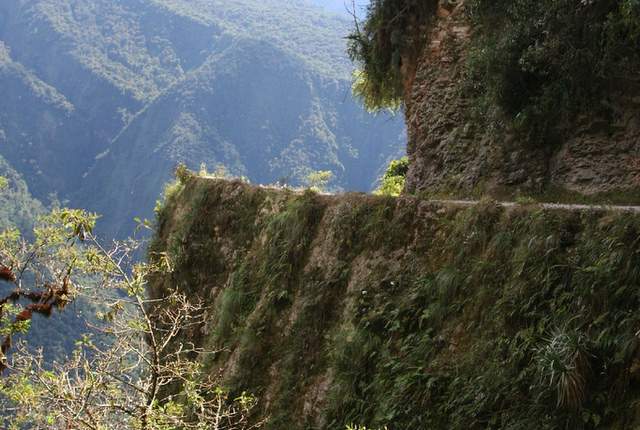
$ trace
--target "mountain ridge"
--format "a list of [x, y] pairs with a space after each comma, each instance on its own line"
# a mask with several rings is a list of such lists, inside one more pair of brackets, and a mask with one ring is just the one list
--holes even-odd
[[[275, 182], [284, 177], [300, 185], [310, 171], [333, 169], [335, 187], [370, 189], [383, 168], [404, 151], [404, 125], [400, 119], [390, 123], [387, 118], [366, 118], [349, 95], [351, 65], [347, 59], [343, 38], [348, 30], [348, 19], [307, 3], [272, 0], [258, 3], [239, 0], [225, 2], [131, 0], [124, 3], [111, 0], [40, 0], [28, 3], [12, 2], [0, 6], [0, 37], [15, 66], [23, 68], [73, 112], [49, 131], [38, 131], [40, 138], [49, 142], [46, 149], [33, 147], [34, 137], [20, 134], [34, 121], [18, 126], [0, 150], [11, 163], [15, 164], [36, 197], [44, 200], [58, 189], [61, 198], [74, 205], [95, 209], [104, 215], [100, 223], [108, 229], [111, 222], [123, 226], [122, 235], [133, 227], [133, 217], [148, 218], [173, 165], [184, 162], [195, 168], [204, 163], [210, 169], [224, 168], [229, 174], [244, 175], [257, 182]], [[112, 203], [126, 186], [120, 179], [139, 177], [135, 161], [145, 165], [147, 153], [157, 168], [147, 170], [148, 177], [138, 181], [140, 195], [122, 194], [126, 202]], [[158, 138], [156, 142], [131, 132], [135, 129]], [[50, 152], [54, 164], [46, 167], [43, 155]], [[135, 160], [119, 163], [127, 153], [137, 154]], [[159, 144], [175, 148], [169, 153], [157, 151]], [[298, 115], [308, 118], [306, 132]], [[20, 106], [6, 106], [8, 116]], [[33, 110], [46, 117], [44, 106]], [[265, 154], [261, 145], [274, 147]], [[257, 148], [263, 160], [255, 160]], [[73, 180], [66, 180], [67, 173], [73, 173]], [[55, 151], [66, 155], [55, 158]]]

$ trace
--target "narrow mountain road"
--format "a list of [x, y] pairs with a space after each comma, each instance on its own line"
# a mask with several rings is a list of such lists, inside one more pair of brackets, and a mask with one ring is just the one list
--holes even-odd
[[[505, 207], [512, 207], [517, 205], [530, 206], [538, 206], [549, 209], [570, 210], [592, 210], [615, 211], [640, 213], [640, 206], [632, 205], [610, 205], [588, 204], [545, 203], [539, 202], [523, 203], [508, 201], [501, 201], [489, 200], [489, 201]], [[452, 204], [464, 206], [470, 206], [488, 202], [486, 201], [474, 200], [424, 199], [432, 202], [446, 204]], [[267, 185], [259, 184], [254, 186], [261, 188], [279, 191], [288, 191], [296, 193], [300, 193], [304, 192], [304, 188], [291, 189], [275, 185]], [[230, 180], [212, 177], [200, 176], [202, 178], [209, 180], [226, 182]], [[320, 192], [319, 195], [326, 196], [338, 196], [341, 194], [336, 194], [325, 192]], [[398, 198], [418, 198], [413, 196], [398, 196]], [[368, 194], [359, 191], [355, 193]]]
[[[602, 210], [611, 211], [634, 212], [640, 212], [640, 206], [629, 206], [607, 205], [572, 204], [554, 203], [544, 203], [532, 202], [531, 205], [537, 205], [541, 207], [551, 209], [574, 210]], [[476, 200], [446, 200], [436, 199], [430, 201], [441, 203], [464, 205], [475, 205], [483, 202]], [[521, 204], [516, 202], [496, 201], [497, 204], [507, 207], [515, 206]]]

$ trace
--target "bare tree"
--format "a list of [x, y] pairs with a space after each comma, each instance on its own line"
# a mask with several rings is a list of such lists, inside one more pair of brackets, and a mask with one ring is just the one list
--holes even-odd
[[[198, 300], [193, 300], [176, 290], [170, 291], [160, 300], [149, 300], [146, 295], [146, 281], [149, 276], [168, 274], [173, 266], [167, 254], [154, 255], [150, 263], [134, 263], [132, 256], [141, 244], [134, 240], [114, 242], [107, 246], [100, 242], [92, 231], [96, 217], [86, 212], [66, 209], [54, 212], [45, 222], [34, 244], [26, 244], [13, 233], [11, 241], [0, 243], [0, 265], [14, 273], [17, 291], [23, 292], [22, 283], [28, 274], [35, 284], [50, 285], [44, 279], [53, 279], [66, 286], [66, 298], [77, 297], [87, 301], [99, 311], [90, 334], [85, 335], [68, 358], [64, 362], [45, 363], [40, 352], [34, 352], [23, 343], [16, 345], [5, 365], [8, 369], [1, 382], [0, 391], [6, 427], [34, 426], [38, 428], [103, 430], [132, 428], [146, 430], [175, 429], [247, 429], [259, 427], [262, 423], [249, 424], [249, 413], [256, 401], [244, 393], [233, 400], [218, 386], [217, 379], [203, 372], [202, 359], [209, 353], [184, 340], [183, 333], [201, 325], [204, 312]], [[5, 319], [4, 326], [9, 337], [16, 330], [15, 323]], [[18, 317], [25, 310], [13, 310]], [[85, 283], [76, 282], [82, 274]]]

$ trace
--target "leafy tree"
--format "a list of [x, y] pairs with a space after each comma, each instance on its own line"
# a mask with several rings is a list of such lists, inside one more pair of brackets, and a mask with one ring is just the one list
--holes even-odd
[[472, 86], [477, 90], [478, 100], [490, 112], [494, 106], [499, 106], [503, 117], [494, 119], [497, 125], [506, 118], [525, 141], [538, 144], [556, 142], [573, 130], [579, 118], [591, 118], [597, 116], [609, 119], [616, 114], [604, 94], [617, 87], [631, 86], [638, 73], [637, 61], [640, 54], [640, 3], [636, 0], [621, 0], [602, 2], [579, 0], [545, 0], [533, 3], [522, 0], [475, 0], [472, 4], [471, 15], [478, 31], [471, 50], [470, 71]]
[[[486, 124], [488, 116], [495, 129], [507, 124], [526, 142], [537, 144], [556, 143], [573, 130], [581, 118], [603, 117], [608, 120], [624, 115], [614, 109], [608, 93], [619, 91], [633, 93], [634, 82], [638, 79], [640, 51], [640, 3], [636, 0], [597, 1], [583, 0], [544, 0], [537, 2], [522, 0], [475, 0], [467, 3], [463, 12], [476, 28], [469, 50], [469, 90], [474, 95], [480, 123]], [[424, 43], [424, 33], [419, 30], [435, 13], [437, 5], [434, 1], [417, 2], [409, 0], [372, 0], [367, 7], [365, 20], [359, 20], [353, 11], [354, 27], [347, 39], [349, 57], [360, 66], [353, 83], [353, 92], [369, 111], [379, 112], [389, 108], [395, 109], [403, 103], [402, 63], [420, 51]]]
[[[248, 413], [256, 402], [245, 393], [229, 402], [228, 393], [202, 371], [200, 361], [207, 353], [182, 338], [184, 331], [202, 322], [204, 310], [197, 301], [190, 300], [177, 290], [170, 291], [160, 300], [149, 300], [146, 295], [146, 281], [152, 276], [164, 276], [172, 270], [172, 262], [166, 254], [153, 254], [147, 263], [134, 263], [133, 256], [142, 243], [133, 239], [104, 245], [94, 234], [92, 229], [98, 216], [79, 210], [64, 209], [53, 211], [36, 229], [34, 243], [27, 243], [15, 229], [7, 229], [0, 236], [0, 278], [16, 285], [14, 294], [0, 305], [4, 315], [11, 311], [13, 318], [3, 317], [0, 328], [6, 339], [2, 347], [5, 374], [0, 385], [3, 428], [22, 428], [26, 427], [55, 429], [72, 428], [93, 430], [119, 428], [133, 428], [146, 430], [219, 428], [242, 429], [259, 427], [248, 423]], [[92, 303], [100, 318], [93, 323], [93, 331], [85, 335], [71, 355], [63, 362], [46, 363], [40, 351], [35, 352], [24, 342], [19, 342], [9, 356], [8, 346], [12, 335], [27, 328], [33, 313], [51, 312], [53, 306], [61, 310], [74, 298], [81, 298]], [[33, 303], [22, 308], [18, 305], [23, 298]]]
[[403, 189], [405, 180], [409, 167], [408, 157], [406, 156], [398, 160], [392, 161], [384, 174], [380, 179], [380, 184], [372, 194], [383, 195], [396, 196], [400, 195]]
[[308, 175], [308, 180], [311, 185], [310, 189], [314, 191], [319, 192], [323, 190], [324, 186], [328, 183], [332, 176], [332, 171], [314, 171]]

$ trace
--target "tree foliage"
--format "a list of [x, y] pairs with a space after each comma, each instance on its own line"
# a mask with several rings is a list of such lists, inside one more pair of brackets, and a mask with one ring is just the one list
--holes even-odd
[[331, 179], [333, 174], [331, 171], [319, 171], [321, 170], [312, 172], [308, 175], [307, 179], [310, 184], [310, 189], [316, 192], [321, 192]]
[[366, 18], [361, 21], [357, 18], [355, 2], [352, 2], [352, 12], [354, 27], [347, 38], [347, 46], [350, 59], [360, 65], [361, 69], [356, 73], [353, 88], [354, 95], [361, 100], [369, 111], [378, 112], [390, 109], [396, 111], [403, 103], [403, 91], [401, 71], [402, 58], [411, 44], [418, 43], [420, 39], [418, 36], [420, 23], [427, 19], [428, 11], [434, 10], [435, 1], [416, 2], [411, 0], [372, 0], [366, 9]]
[[379, 186], [374, 190], [373, 194], [381, 195], [396, 196], [400, 195], [403, 189], [405, 180], [409, 167], [408, 157], [406, 156], [398, 160], [392, 161], [382, 177], [381, 176]]
[[[105, 244], [92, 233], [97, 216], [81, 210], [61, 209], [42, 219], [35, 232], [35, 240], [31, 243], [24, 240], [16, 229], [7, 229], [0, 236], [0, 279], [15, 284], [15, 292], [0, 304], [4, 316], [0, 328], [7, 340], [2, 344], [4, 375], [0, 383], [0, 403], [4, 428], [89, 429], [133, 428], [145, 430], [222, 428], [227, 429], [254, 428], [247, 424], [248, 413], [256, 401], [245, 394], [233, 399], [217, 383], [217, 379], [203, 373], [200, 361], [212, 352], [197, 348], [182, 337], [185, 330], [202, 323], [204, 310], [195, 299], [190, 300], [176, 289], [167, 292], [161, 299], [149, 300], [146, 294], [146, 282], [150, 276], [164, 276], [172, 270], [173, 264], [166, 254], [153, 254], [147, 263], [135, 263], [132, 256], [142, 243], [133, 239]], [[66, 360], [51, 363], [44, 360], [42, 352], [21, 341], [9, 352], [10, 338], [17, 332], [26, 331], [33, 314], [53, 305], [61, 310], [74, 298], [82, 298], [91, 303], [97, 317], [91, 319], [92, 331], [84, 335]], [[22, 308], [20, 302], [24, 299], [34, 302]]]
[[5, 227], [14, 227], [26, 232], [30, 232], [38, 216], [43, 215], [45, 211], [42, 203], [32, 197], [30, 191], [21, 175], [15, 169], [11, 168], [4, 158], [0, 154], [0, 226]]
[[[476, 30], [471, 46], [470, 71], [470, 86], [474, 91], [482, 120], [498, 106], [502, 116], [492, 121], [497, 125], [506, 121], [529, 143], [554, 142], [573, 129], [580, 117], [589, 119], [598, 116], [609, 120], [616, 114], [606, 96], [607, 91], [627, 91], [638, 77], [638, 59], [640, 55], [640, 3], [636, 0], [619, 0], [607, 2], [586, 0], [544, 0], [540, 2], [521, 0], [474, 0], [466, 6], [465, 18], [469, 18]], [[403, 100], [402, 76], [401, 71], [403, 57], [420, 47], [424, 36], [420, 26], [435, 16], [435, 3], [406, 0], [374, 0], [367, 6], [365, 20], [359, 21], [353, 12], [354, 27], [348, 38], [349, 57], [360, 66], [353, 85], [354, 95], [362, 100], [367, 109], [376, 112], [400, 106]]]

